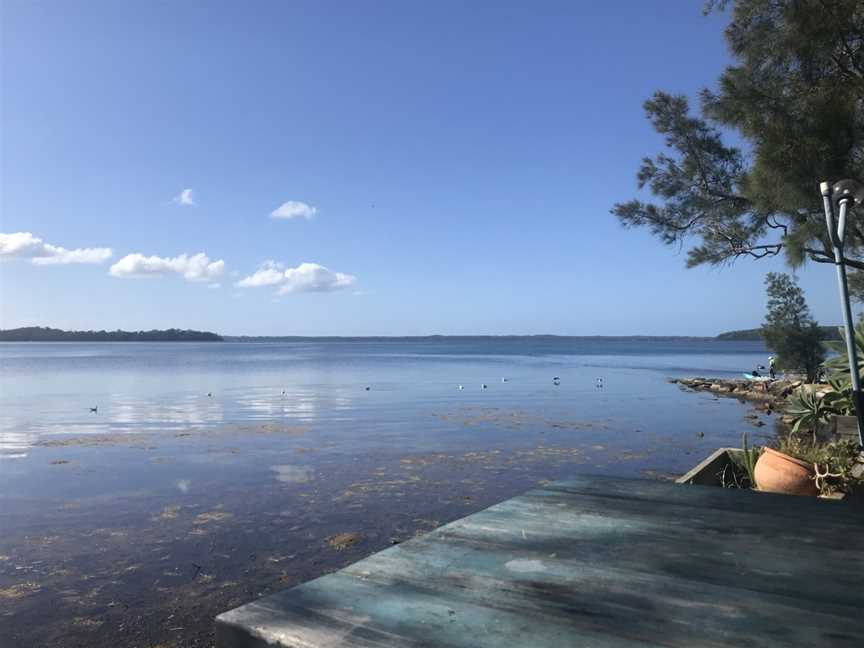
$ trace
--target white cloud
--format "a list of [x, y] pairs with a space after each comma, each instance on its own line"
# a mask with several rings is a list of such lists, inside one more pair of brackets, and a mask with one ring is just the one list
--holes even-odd
[[239, 287], [256, 287], [274, 285], [284, 282], [284, 265], [273, 261], [265, 261], [254, 274], [244, 278], [235, 284]]
[[190, 188], [186, 188], [181, 191], [179, 195], [173, 198], [172, 201], [176, 204], [183, 206], [197, 206], [197, 202], [195, 200], [194, 191]]
[[270, 214], [271, 218], [276, 219], [282, 219], [289, 220], [297, 218], [303, 218], [307, 220], [313, 219], [318, 212], [317, 208], [311, 206], [305, 203], [297, 201], [286, 201]]
[[223, 260], [211, 261], [207, 255], [203, 253], [192, 255], [183, 254], [172, 258], [166, 258], [155, 256], [146, 257], [138, 252], [124, 257], [112, 265], [109, 271], [112, 276], [123, 278], [131, 278], [157, 276], [176, 274], [183, 276], [187, 281], [206, 282], [214, 281], [224, 273], [225, 264]]
[[18, 232], [9, 234], [0, 233], [0, 258], [19, 258], [28, 259], [34, 264], [41, 265], [64, 264], [98, 264], [106, 261], [114, 254], [110, 248], [79, 248], [70, 250], [65, 248], [47, 243], [29, 232]]
[[350, 287], [356, 282], [356, 277], [346, 274], [332, 271], [321, 265], [314, 263], [302, 263], [295, 268], [287, 268], [282, 264], [272, 261], [267, 261], [253, 274], [235, 283], [239, 287], [279, 286], [278, 295], [301, 292], [328, 292]]

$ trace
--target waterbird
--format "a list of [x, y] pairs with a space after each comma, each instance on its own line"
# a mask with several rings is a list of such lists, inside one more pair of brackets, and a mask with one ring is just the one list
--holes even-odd
[[553, 377], [553, 381], [559, 381], [561, 377], [555, 376]]
[[465, 389], [464, 388], [462, 384], [458, 385], [458, 389], [461, 390]]
[[92, 413], [97, 413], [98, 411], [98, 406], [94, 407], [89, 407], [89, 411]]
[[370, 386], [366, 386], [365, 389], [366, 391], [370, 391], [371, 387], [370, 389]]
[[505, 377], [502, 377], [501, 380], [502, 383], [505, 383], [509, 380]]
[[212, 398], [213, 396], [212, 392], [208, 392], [207, 395], [208, 397]]
[[482, 384], [481, 388], [483, 389], [487, 389], [487, 385], [486, 384]]

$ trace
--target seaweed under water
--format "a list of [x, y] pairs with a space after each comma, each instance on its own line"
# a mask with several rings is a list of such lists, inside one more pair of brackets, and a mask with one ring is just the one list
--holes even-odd
[[[215, 615], [270, 593], [302, 583], [547, 482], [592, 473], [665, 479], [685, 471], [715, 448], [739, 442], [746, 408], [737, 402], [681, 392], [656, 370], [607, 368], [604, 390], [595, 389], [592, 369], [571, 372], [559, 359], [507, 360], [507, 383], [486, 379], [503, 370], [501, 358], [461, 360], [375, 360], [373, 369], [337, 358], [331, 347], [308, 369], [296, 346], [264, 351], [255, 345], [218, 351], [82, 346], [73, 362], [65, 357], [50, 361], [30, 356], [58, 352], [28, 347], [14, 351], [24, 359], [5, 358], [0, 373], [14, 371], [15, 381], [4, 379], [0, 402], [0, 619], [3, 648], [58, 647], [212, 647]], [[212, 395], [188, 392], [188, 382], [201, 380], [201, 367], [220, 362], [219, 355], [242, 358], [206, 377], [221, 384]], [[489, 389], [457, 390], [452, 375], [488, 385]], [[250, 373], [247, 360], [255, 356], [265, 369]], [[78, 405], [99, 402], [98, 415]]]

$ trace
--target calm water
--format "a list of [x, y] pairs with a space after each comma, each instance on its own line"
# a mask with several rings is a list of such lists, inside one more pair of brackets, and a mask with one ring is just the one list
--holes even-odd
[[[0, 343], [0, 458], [26, 458], [32, 446], [45, 436], [180, 430], [262, 420], [324, 425], [357, 442], [379, 439], [387, 428], [407, 421], [416, 429], [418, 416], [430, 408], [458, 406], [499, 406], [543, 408], [573, 416], [631, 417], [634, 402], [645, 398], [676, 399], [677, 391], [664, 385], [666, 375], [737, 375], [766, 360], [762, 343], [690, 341], [652, 342], [627, 341], [501, 342], [484, 340], [473, 342], [405, 342], [164, 344], [152, 343]], [[642, 406], [639, 418], [645, 428], [652, 426], [651, 413]], [[552, 377], [558, 375], [563, 383], [553, 390]], [[595, 389], [598, 376], [604, 379], [604, 390]], [[418, 428], [416, 443], [427, 443]]]
[[[683, 392], [665, 380], [672, 375], [736, 375], [766, 361], [762, 343], [697, 341], [464, 341], [417, 342], [0, 344], [0, 624], [9, 622], [11, 646], [209, 645], [212, 616], [220, 611], [347, 564], [367, 554], [518, 493], [543, 480], [591, 472], [660, 478], [681, 473], [717, 446], [740, 443], [741, 431], [769, 435], [772, 425], [757, 430], [743, 420], [749, 408], [733, 400]], [[358, 533], [357, 543], [335, 548], [329, 539], [344, 532]]]

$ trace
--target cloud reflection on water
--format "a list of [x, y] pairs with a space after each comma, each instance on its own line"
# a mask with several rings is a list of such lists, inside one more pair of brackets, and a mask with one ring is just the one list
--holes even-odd
[[344, 387], [334, 385], [325, 387], [320, 386], [314, 389], [294, 390], [283, 392], [268, 388], [246, 391], [235, 398], [242, 419], [251, 420], [271, 419], [281, 417], [293, 419], [299, 422], [310, 423], [320, 419], [324, 412], [344, 411], [352, 408], [354, 404], [350, 391]]
[[270, 466], [270, 470], [276, 473], [275, 478], [277, 481], [285, 483], [305, 483], [311, 480], [314, 472], [311, 468], [303, 466], [298, 466], [287, 464]]
[[29, 449], [35, 441], [35, 435], [29, 433], [25, 433], [8, 431], [0, 431], [0, 459], [17, 459], [24, 458], [28, 455], [25, 451]]

